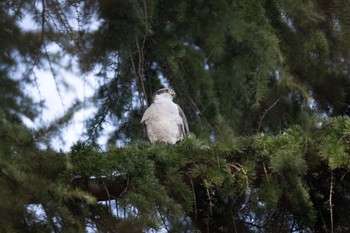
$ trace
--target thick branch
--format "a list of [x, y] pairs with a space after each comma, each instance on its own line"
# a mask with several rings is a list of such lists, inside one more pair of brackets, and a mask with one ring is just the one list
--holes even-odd
[[81, 178], [77, 178], [73, 180], [70, 184], [72, 186], [80, 189], [90, 193], [93, 196], [99, 201], [104, 201], [108, 200], [117, 199], [121, 197], [127, 190], [130, 186], [125, 178], [126, 177], [116, 177], [112, 180], [105, 178], [95, 178], [83, 177]]

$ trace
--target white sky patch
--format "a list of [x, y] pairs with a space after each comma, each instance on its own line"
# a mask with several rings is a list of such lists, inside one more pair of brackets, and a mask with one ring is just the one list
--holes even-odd
[[45, 213], [41, 204], [29, 204], [31, 205], [27, 205], [27, 207], [28, 211], [34, 213], [38, 219], [39, 220], [45, 220], [47, 217]]
[[34, 23], [32, 15], [28, 14], [26, 14], [20, 22], [19, 24], [21, 28], [25, 31], [35, 31], [39, 30], [39, 26]]
[[282, 18], [287, 24], [293, 32], [296, 32], [296, 29], [292, 20], [286, 13], [285, 11], [281, 10], [280, 14]]
[[[51, 144], [54, 149], [66, 151], [69, 150], [73, 143], [79, 140], [85, 140], [82, 137], [85, 131], [85, 124], [88, 119], [91, 118], [96, 110], [89, 102], [90, 99], [99, 85], [97, 83], [95, 77], [91, 75], [84, 77], [80, 77], [71, 72], [60, 70], [59, 74], [54, 78], [51, 72], [37, 69], [33, 72], [35, 72], [37, 87], [36, 85], [28, 86], [25, 92], [37, 102], [44, 101], [44, 108], [42, 108], [40, 116], [33, 122], [32, 122], [27, 119], [25, 122], [29, 127], [37, 128], [43, 125], [47, 124], [63, 116], [72, 104], [77, 101], [83, 102], [84, 108], [75, 113], [73, 120], [67, 125], [63, 129], [62, 141], [60, 138], [54, 138]], [[66, 86], [62, 86], [62, 80], [54, 80], [57, 79], [64, 79]]]
[[[63, 116], [66, 112], [77, 100], [83, 104], [83, 109], [76, 112], [72, 120], [62, 130], [62, 136], [52, 139], [51, 144], [53, 149], [65, 151], [69, 151], [71, 146], [78, 140], [84, 140], [83, 135], [85, 132], [86, 121], [91, 118], [97, 109], [91, 103], [91, 98], [100, 85], [97, 77], [92, 74], [83, 76], [80, 74], [78, 62], [69, 56], [64, 56], [60, 62], [60, 67], [53, 63], [51, 68], [47, 60], [44, 67], [36, 67], [33, 71], [35, 83], [25, 86], [25, 92], [37, 102], [44, 101], [44, 105], [38, 118], [33, 122], [28, 119], [23, 119], [25, 124], [35, 129], [48, 124]], [[73, 30], [84, 30], [88, 32], [92, 32], [97, 30], [103, 21], [98, 19], [94, 14], [87, 24], [82, 25], [80, 21], [80, 10], [79, 6], [72, 9], [69, 13], [70, 18], [69, 22], [70, 26]], [[35, 23], [32, 15], [28, 12], [18, 24], [25, 31], [32, 31], [34, 32], [42, 30], [42, 25]], [[47, 45], [46, 50], [49, 55], [53, 55], [54, 53], [61, 52], [61, 48], [56, 43], [51, 43]], [[102, 137], [97, 141], [103, 145], [108, 137]], [[61, 68], [70, 64], [72, 69]], [[41, 6], [39, 3], [38, 7], [39, 11]]]
[[168, 82], [165, 78], [161, 72], [159, 72], [158, 77], [160, 81], [164, 88], [169, 88], [169, 86], [170, 86]]
[[[81, 102], [84, 108], [76, 112], [72, 120], [66, 125], [61, 128], [62, 135], [58, 137], [53, 138], [50, 145], [56, 150], [69, 151], [72, 145], [79, 140], [84, 140], [83, 135], [85, 132], [86, 121], [91, 118], [97, 109], [91, 104], [90, 100], [99, 86], [97, 79], [93, 74], [85, 75], [79, 75], [79, 70], [77, 61], [68, 56], [64, 56], [60, 62], [60, 67], [52, 62], [52, 71], [47, 60], [42, 68], [35, 67], [33, 71], [33, 77], [36, 81], [31, 85], [27, 85], [25, 89], [25, 93], [32, 97], [35, 102], [44, 102], [44, 107], [39, 111], [41, 112], [37, 119], [33, 122], [28, 119], [23, 119], [26, 125], [35, 129], [44, 125], [48, 125], [55, 120], [62, 117], [75, 102]], [[49, 55], [61, 51], [60, 47], [56, 43], [51, 43], [46, 49]], [[64, 69], [64, 67], [70, 65], [71, 69]], [[101, 143], [105, 142], [102, 139]]]

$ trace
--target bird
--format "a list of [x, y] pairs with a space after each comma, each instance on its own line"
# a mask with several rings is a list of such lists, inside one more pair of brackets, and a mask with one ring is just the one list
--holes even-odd
[[141, 122], [148, 139], [152, 145], [157, 142], [161, 142], [169, 144], [174, 144], [179, 141], [184, 139], [189, 133], [189, 128], [186, 116], [180, 106], [173, 102], [173, 98], [177, 95], [172, 89], [168, 88], [162, 88], [155, 92], [152, 98], [152, 104], [147, 108], [142, 117]]

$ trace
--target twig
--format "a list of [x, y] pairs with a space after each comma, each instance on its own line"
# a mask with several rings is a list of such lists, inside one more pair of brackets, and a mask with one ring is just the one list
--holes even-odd
[[135, 34], [135, 41], [137, 50], [134, 52], [137, 52], [138, 56], [138, 64], [137, 69], [133, 58], [133, 52], [130, 56], [132, 65], [132, 68], [134, 72], [139, 84], [138, 87], [139, 97], [141, 105], [141, 108], [144, 109], [144, 101], [147, 100], [147, 97], [144, 85], [142, 78], [143, 77], [142, 73], [144, 72], [144, 60], [145, 62], [144, 53], [144, 49], [146, 41], [148, 34], [149, 21], [147, 11], [147, 6], [146, 1], [143, 1], [145, 22], [145, 31], [143, 37], [141, 46]]
[[331, 171], [331, 178], [330, 187], [329, 200], [330, 216], [331, 232], [332, 233], [334, 233], [333, 216], [333, 201], [332, 203], [333, 194], [334, 182], [333, 171]]
[[[193, 181], [191, 177], [187, 174], [186, 174], [189, 178], [191, 184], [192, 194], [193, 192], [194, 204], [194, 209], [195, 219], [195, 223], [197, 220], [197, 204], [195, 191]], [[196, 231], [197, 233], [197, 229], [196, 227]]]
[[57, 92], [61, 102], [62, 106], [65, 112], [65, 107], [62, 94], [60, 90], [59, 84], [57, 78], [57, 76], [55, 72], [49, 55], [45, 44], [44, 46], [44, 53], [48, 61], [49, 67], [53, 77], [55, 83], [56, 89]]
[[45, 24], [45, 13], [46, 11], [45, 0], [42, 0], [42, 8], [41, 21], [42, 19], [41, 24], [42, 24], [41, 27], [42, 27], [40, 43], [42, 44], [44, 40]]
[[279, 101], [279, 99], [277, 99], [269, 108], [265, 109], [262, 115], [259, 120], [258, 124], [258, 128], [257, 128], [256, 132], [260, 132], [260, 131], [262, 124], [263, 121], [265, 117], [269, 110], [270, 111]]
[[249, 182], [248, 175], [246, 171], [242, 165], [238, 163], [233, 163], [235, 164], [231, 164], [229, 165], [233, 167], [237, 170], [240, 171], [242, 171], [244, 175], [246, 180], [246, 186], [248, 191], [249, 187]]
[[263, 166], [264, 172], [268, 180], [269, 180], [269, 177], [265, 163], [263, 161]]
[[[196, 198], [195, 187], [191, 176], [186, 172], [179, 172], [187, 176], [190, 182], [193, 196], [194, 206], [194, 219], [196, 223], [197, 221], [197, 202]], [[195, 229], [196, 231], [194, 232], [197, 232], [197, 228]]]
[[[138, 67], [136, 71], [136, 68], [134, 62], [132, 57], [131, 57], [133, 65], [133, 69], [136, 76], [139, 82], [139, 91], [141, 106], [143, 110], [144, 108], [144, 102], [146, 94], [142, 78], [143, 67], [144, 59], [143, 51], [144, 49], [144, 40], [142, 45], [141, 48], [137, 38], [136, 39], [136, 35], [135, 38], [138, 54], [139, 59], [138, 63]], [[146, 36], [147, 30], [145, 33], [145, 38]]]
[[229, 165], [233, 167], [238, 171], [242, 171], [242, 172], [244, 175], [246, 182], [246, 186], [247, 192], [246, 190], [245, 198], [244, 202], [245, 202], [242, 206], [238, 211], [238, 212], [242, 211], [247, 205], [245, 204], [249, 201], [250, 195], [249, 180], [248, 175], [246, 171], [242, 165], [238, 163], [233, 163], [235, 164], [231, 164]]
[[[212, 209], [213, 205], [211, 196], [210, 195], [209, 189], [207, 188], [206, 187], [207, 197], [208, 195], [209, 207], [209, 211], [207, 217], [207, 223], [206, 225], [207, 229], [207, 233], [211, 232], [210, 231], [210, 216], [212, 216]], [[204, 183], [206, 183], [206, 179], [204, 179]]]
[[163, 226], [167, 232], [170, 232], [170, 230], [167, 223], [167, 218], [165, 217], [160, 213], [158, 214], [160, 215], [163, 225]]
[[[210, 194], [210, 192], [208, 188], [206, 188], [206, 192], [208, 197], [209, 205], [209, 213], [210, 217], [212, 215], [212, 211], [213, 207], [214, 206], [212, 202], [212, 198]], [[205, 180], [204, 180], [205, 182], [207, 181]], [[209, 215], [208, 217], [209, 220]]]

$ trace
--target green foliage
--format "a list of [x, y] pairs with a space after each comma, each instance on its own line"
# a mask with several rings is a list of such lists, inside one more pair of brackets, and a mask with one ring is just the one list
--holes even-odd
[[[325, 216], [319, 216], [315, 209], [320, 207], [314, 200], [314, 193], [319, 192], [326, 199], [330, 188], [314, 187], [311, 183], [314, 178], [309, 173], [315, 174], [324, 171], [324, 151], [336, 142], [340, 145], [347, 145], [348, 141], [343, 141], [347, 131], [346, 125], [350, 122], [349, 118], [332, 118], [323, 122], [325, 126], [320, 129], [314, 128], [304, 130], [299, 127], [292, 127], [280, 135], [272, 136], [237, 137], [228, 142], [208, 143], [194, 138], [190, 138], [174, 146], [162, 144], [137, 143], [121, 148], [113, 148], [107, 152], [93, 151], [91, 147], [73, 149], [72, 160], [74, 173], [86, 176], [96, 175], [105, 176], [109, 179], [120, 179], [127, 180], [125, 191], [119, 198], [119, 205], [125, 207], [131, 205], [138, 210], [137, 215], [133, 215], [132, 219], [145, 228], [157, 229], [162, 226], [161, 218], [164, 217], [170, 221], [170, 225], [179, 227], [181, 216], [191, 216], [193, 223], [202, 231], [203, 224], [214, 231], [221, 229], [228, 229], [234, 225], [248, 232], [255, 230], [245, 225], [248, 219], [257, 219], [250, 223], [276, 232], [280, 224], [287, 224], [281, 216], [293, 219], [296, 223], [298, 229], [311, 230], [318, 219], [328, 216], [329, 211], [327, 206], [323, 206]], [[337, 173], [349, 168], [342, 166], [335, 168], [330, 161], [328, 168]], [[236, 222], [219, 223], [218, 218], [228, 218], [233, 217]], [[336, 182], [336, 186], [346, 184], [350, 181], [346, 178]], [[195, 219], [201, 219], [205, 223], [198, 224]], [[335, 160], [338, 156], [334, 153], [328, 157], [335, 155]], [[75, 146], [81, 148], [81, 143]], [[92, 171], [86, 175], [85, 171]]]
[[[174, 231], [195, 227], [202, 231], [208, 227], [212, 230], [229, 229], [234, 226], [247, 232], [255, 232], [249, 224], [271, 231], [277, 230], [280, 224], [286, 224], [281, 216], [294, 220], [299, 229], [309, 230], [314, 228], [318, 219], [328, 217], [329, 210], [327, 206], [319, 206], [319, 202], [328, 198], [329, 187], [313, 186], [318, 182], [316, 174], [323, 174], [325, 167], [332, 171], [336, 177], [349, 169], [344, 163], [343, 154], [349, 158], [348, 150], [344, 149], [348, 143], [350, 119], [346, 117], [325, 119], [323, 128], [303, 129], [299, 127], [292, 127], [285, 132], [276, 136], [258, 135], [251, 137], [236, 137], [229, 140], [216, 143], [210, 143], [191, 137], [176, 145], [137, 143], [122, 148], [116, 147], [104, 152], [91, 145], [81, 142], [72, 147], [71, 153], [65, 154], [36, 148], [35, 142], [26, 128], [17, 123], [1, 124], [1, 181], [2, 186], [1, 197], [4, 201], [1, 209], [2, 229], [8, 231], [42, 231], [56, 229], [81, 232], [91, 221], [102, 233], [111, 228], [120, 229], [128, 228], [129, 224], [134, 224], [135, 230], [158, 229], [165, 227]], [[98, 187], [108, 191], [108, 197], [105, 201], [117, 200], [116, 205], [106, 208], [110, 205], [99, 202], [92, 196]], [[348, 177], [332, 181], [338, 195], [349, 187]], [[31, 203], [41, 204], [47, 221], [43, 221], [35, 212], [26, 206]], [[96, 181], [100, 180], [102, 186], [91, 187], [73, 185], [81, 179]], [[217, 219], [230, 217], [236, 220], [223, 223]], [[108, 182], [113, 182], [120, 187], [118, 193]], [[339, 154], [330, 148], [340, 147], [344, 150]], [[342, 196], [342, 203], [349, 203], [348, 197]], [[18, 219], [24, 216], [26, 220], [18, 225]], [[190, 216], [191, 222], [182, 221]], [[322, 209], [320, 217], [316, 207]], [[11, 134], [16, 126], [16, 135]], [[332, 211], [338, 216], [338, 209]], [[314, 199], [317, 192], [318, 201]], [[341, 222], [343, 217], [337, 217]], [[116, 215], [110, 212], [117, 211]]]
[[320, 148], [321, 156], [326, 160], [332, 170], [333, 169], [341, 168], [350, 169], [349, 164], [350, 158], [348, 154], [349, 150], [350, 129], [349, 118], [347, 117], [336, 117], [338, 118], [333, 118], [326, 122], [325, 123], [325, 133], [322, 135], [321, 133]]
[[[76, 229], [76, 220], [68, 205], [62, 205], [73, 200], [81, 200], [87, 203], [95, 203], [95, 199], [86, 193], [76, 189], [67, 188], [67, 180], [64, 174], [66, 167], [66, 156], [49, 150], [39, 150], [37, 142], [33, 136], [34, 132], [26, 127], [20, 121], [10, 121], [11, 117], [1, 111], [0, 122], [0, 170], [0, 183], [2, 187], [0, 194], [2, 200], [0, 209], [1, 223], [1, 231], [8, 232], [28, 232], [33, 231], [44, 232], [51, 228], [49, 222], [57, 220], [57, 224], [61, 226], [62, 230], [67, 229]], [[29, 208], [29, 204], [41, 205], [46, 215], [46, 221], [43, 220]]]

